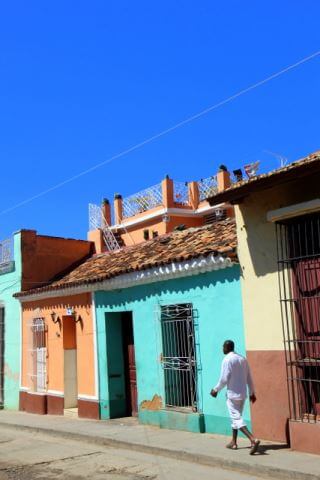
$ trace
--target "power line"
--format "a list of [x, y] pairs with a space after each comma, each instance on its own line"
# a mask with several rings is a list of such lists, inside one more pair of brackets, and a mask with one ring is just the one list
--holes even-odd
[[108, 164], [115, 160], [120, 158], [156, 140], [201, 117], [226, 104], [231, 102], [239, 97], [276, 78], [311, 60], [320, 55], [320, 49], [312, 54], [286, 67], [262, 80], [247, 87], [239, 91], [225, 99], [191, 116], [164, 130], [129, 148], [124, 150], [93, 166], [67, 179], [60, 182], [55, 185], [16, 204], [0, 212], [0, 216], [8, 213], [59, 188]]

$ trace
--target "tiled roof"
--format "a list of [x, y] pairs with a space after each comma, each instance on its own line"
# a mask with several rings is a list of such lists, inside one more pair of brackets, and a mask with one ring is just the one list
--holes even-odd
[[99, 282], [127, 273], [144, 270], [168, 264], [174, 262], [180, 262], [203, 256], [214, 254], [225, 256], [237, 261], [236, 252], [237, 242], [235, 220], [227, 219], [208, 226], [187, 229], [182, 231], [175, 231], [171, 233], [130, 247], [126, 247], [116, 252], [95, 255], [61, 278], [48, 285], [16, 294], [19, 297], [37, 293]]
[[226, 201], [231, 201], [246, 195], [254, 191], [261, 190], [277, 184], [296, 179], [299, 176], [318, 169], [320, 173], [320, 150], [319, 150], [302, 159], [301, 159], [283, 167], [266, 173], [255, 176], [246, 180], [234, 183], [228, 188], [223, 191], [216, 194], [207, 199], [213, 205]]

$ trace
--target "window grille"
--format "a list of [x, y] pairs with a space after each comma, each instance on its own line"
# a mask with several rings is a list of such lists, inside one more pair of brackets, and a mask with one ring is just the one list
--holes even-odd
[[46, 347], [47, 343], [46, 338], [47, 330], [44, 318], [34, 318], [29, 325], [29, 338], [28, 373], [30, 380], [30, 389], [35, 392], [45, 392], [47, 389], [47, 349]]
[[5, 315], [5, 308], [0, 306], [0, 408], [3, 408], [4, 404], [4, 344], [4, 329], [5, 325], [4, 323], [5, 319], [4, 315]]
[[179, 408], [186, 408], [196, 412], [197, 408], [197, 381], [195, 343], [194, 324], [194, 312], [191, 304], [175, 304], [161, 307], [162, 356], [162, 363], [164, 371], [165, 397], [165, 403], [166, 407]]
[[292, 419], [311, 422], [320, 421], [320, 213], [298, 217], [287, 221], [278, 222], [276, 226], [278, 253], [279, 283], [287, 373], [290, 408], [290, 415]]

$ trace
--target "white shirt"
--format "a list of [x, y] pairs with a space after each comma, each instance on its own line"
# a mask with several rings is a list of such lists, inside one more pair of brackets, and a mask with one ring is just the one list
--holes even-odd
[[249, 387], [249, 395], [255, 392], [249, 366], [246, 358], [234, 352], [230, 352], [225, 357], [222, 363], [220, 378], [218, 384], [213, 388], [218, 392], [227, 386], [227, 398], [235, 400], [244, 400], [247, 396], [247, 386]]

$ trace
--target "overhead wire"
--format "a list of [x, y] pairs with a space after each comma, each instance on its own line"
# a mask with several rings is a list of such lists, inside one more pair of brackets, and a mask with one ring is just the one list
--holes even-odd
[[206, 108], [169, 127], [126, 149], [110, 157], [105, 160], [94, 165], [38, 193], [10, 207], [0, 211], [0, 215], [4, 215], [41, 197], [68, 184], [126, 155], [162, 137], [201, 117], [249, 92], [286, 73], [311, 60], [319, 56], [320, 54], [320, 50], [317, 51], [282, 69], [251, 85], [222, 100], [217, 103]]

